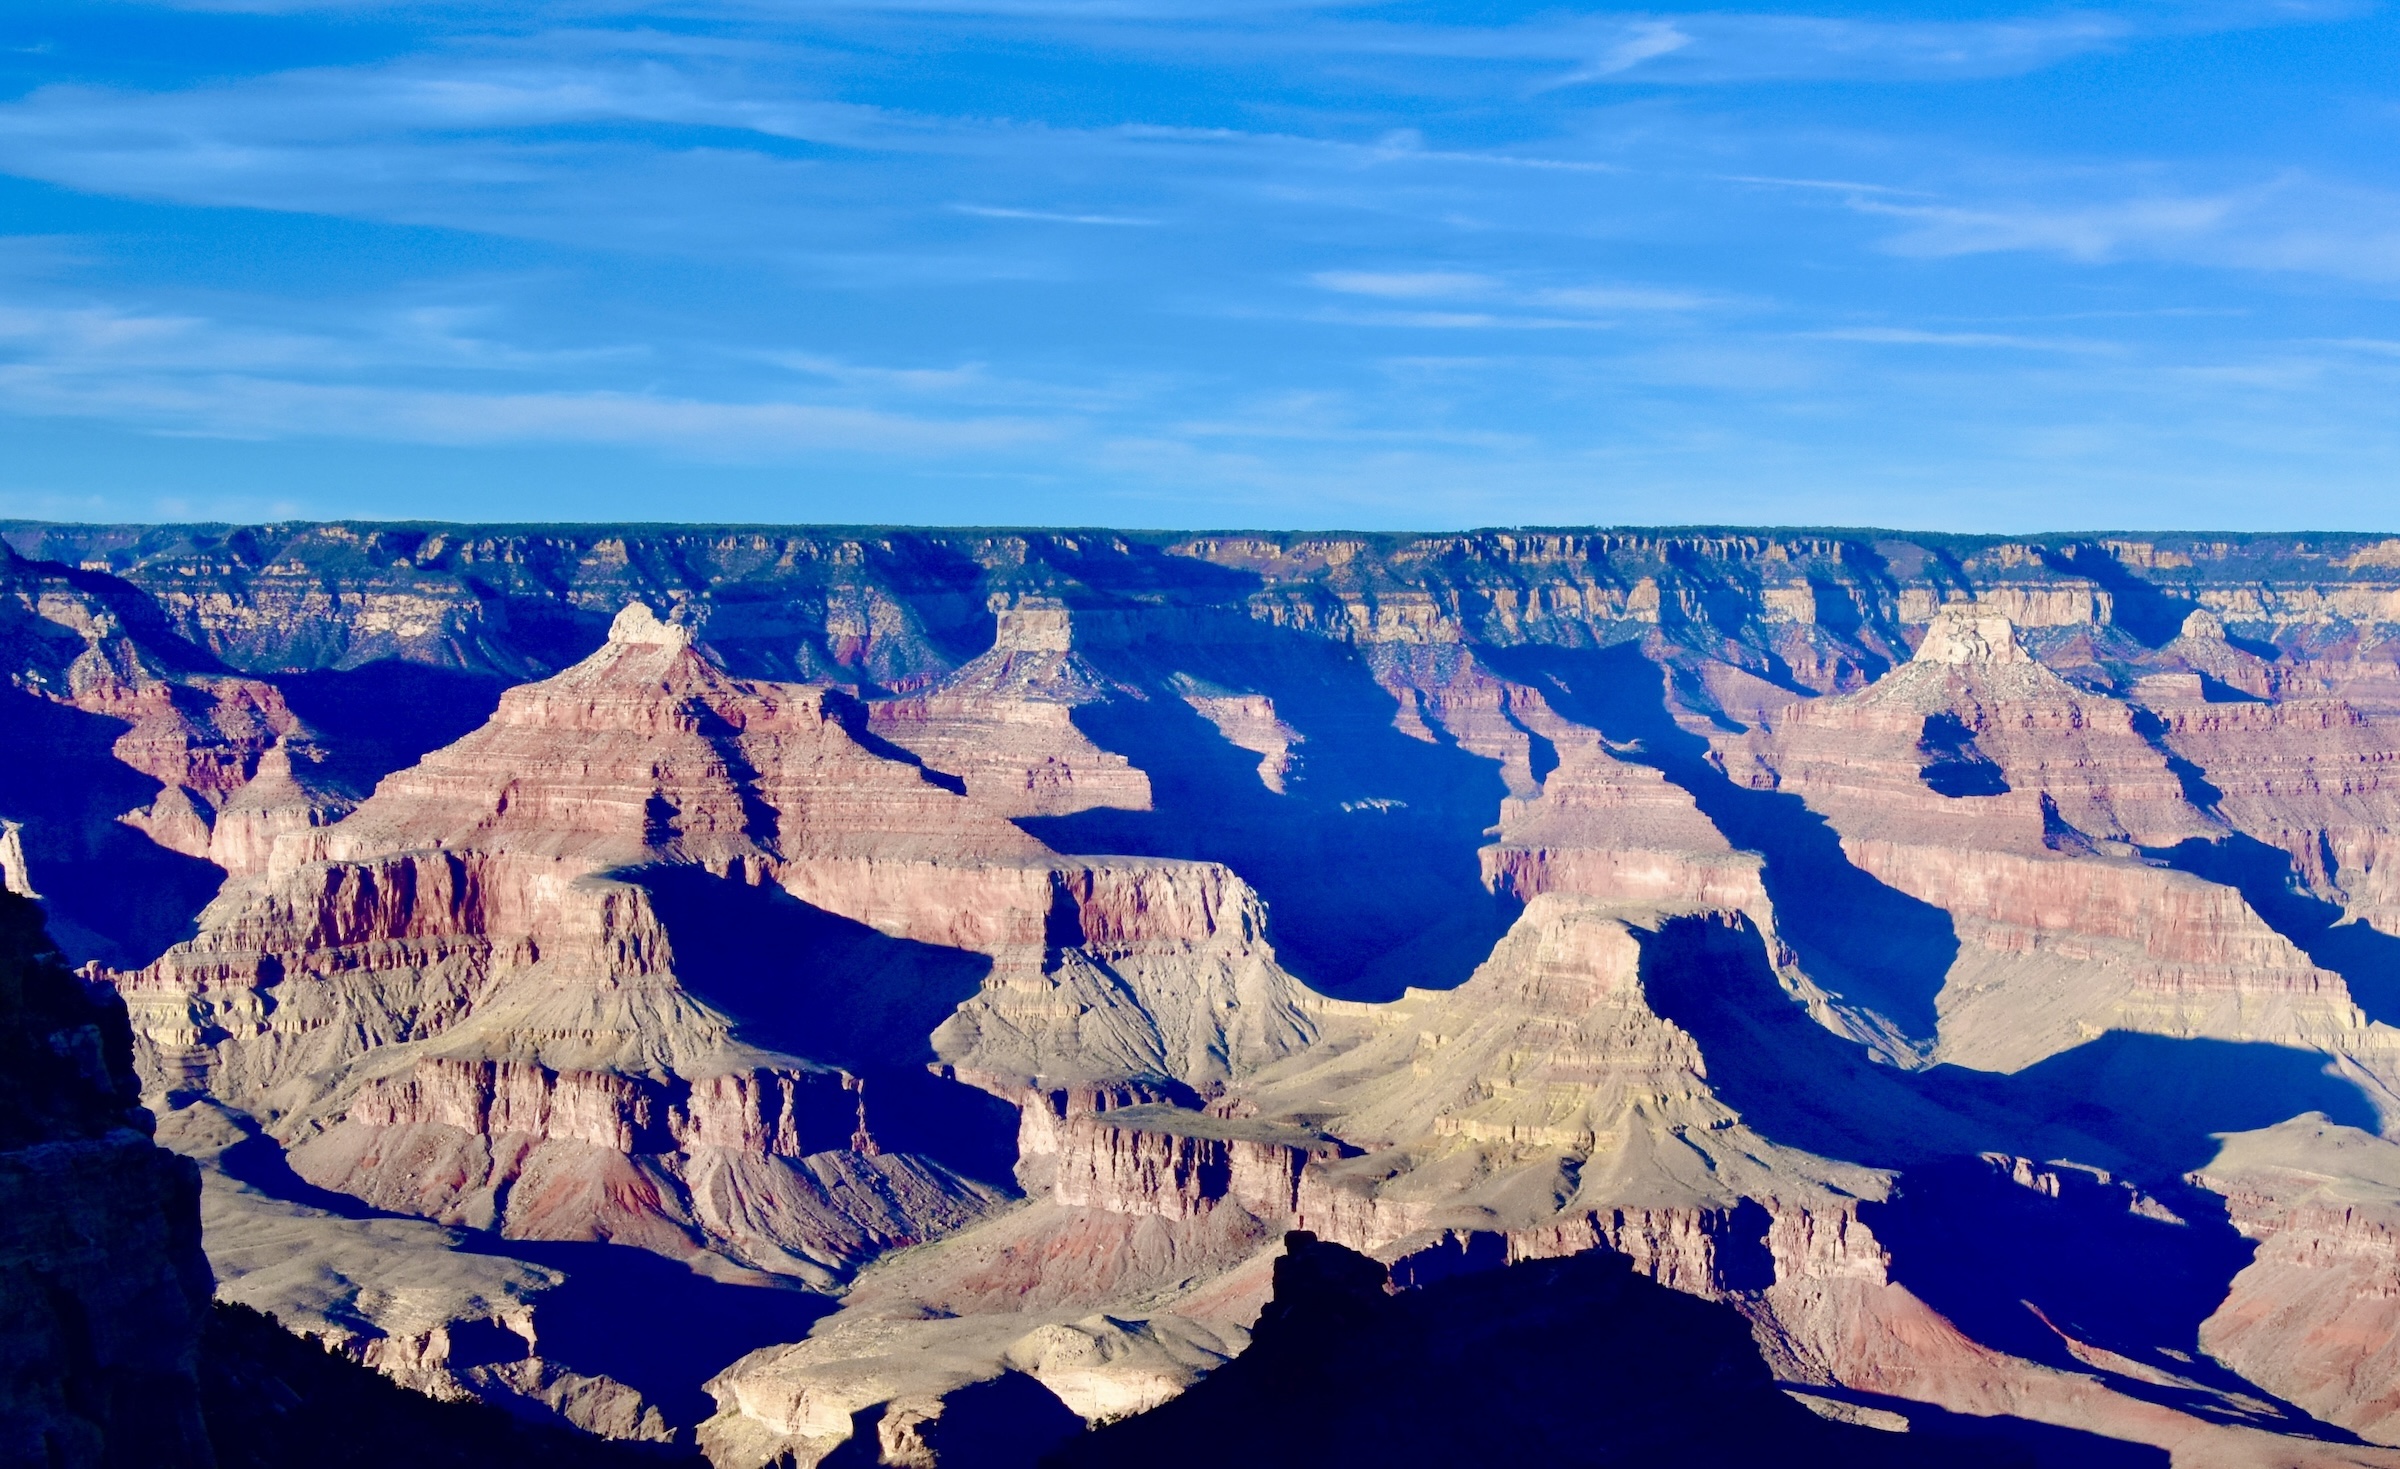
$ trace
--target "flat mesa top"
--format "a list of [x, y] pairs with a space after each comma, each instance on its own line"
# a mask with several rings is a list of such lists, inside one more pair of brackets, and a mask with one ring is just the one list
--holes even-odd
[[1228, 1141], [1252, 1141], [1302, 1147], [1325, 1147], [1334, 1145], [1324, 1134], [1299, 1126], [1260, 1119], [1219, 1117], [1164, 1103], [1150, 1103], [1109, 1110], [1098, 1115], [1110, 1125], [1144, 1131]]

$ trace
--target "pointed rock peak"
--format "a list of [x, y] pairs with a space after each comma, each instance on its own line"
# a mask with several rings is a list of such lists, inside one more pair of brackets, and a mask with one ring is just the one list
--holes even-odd
[[37, 899], [41, 896], [31, 885], [22, 839], [22, 826], [14, 821], [0, 820], [0, 888], [24, 898]]
[[637, 600], [628, 603], [616, 616], [610, 627], [608, 641], [612, 646], [656, 646], [677, 649], [690, 647], [691, 635], [689, 628], [660, 620], [646, 603]]
[[2030, 663], [2032, 659], [2017, 640], [2014, 625], [2004, 613], [1981, 604], [1953, 603], [1937, 612], [1914, 656], [1914, 662], [1949, 665]]
[[2224, 624], [2217, 614], [2206, 609], [2198, 609], [2189, 614], [2182, 624], [2180, 636], [2185, 639], [2203, 642], [2226, 642]]

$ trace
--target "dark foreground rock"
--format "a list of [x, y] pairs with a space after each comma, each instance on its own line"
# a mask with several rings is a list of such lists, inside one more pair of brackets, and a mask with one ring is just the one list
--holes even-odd
[[526, 1421], [498, 1407], [470, 1401], [439, 1401], [398, 1386], [377, 1372], [282, 1328], [271, 1316], [222, 1302], [211, 1311], [201, 1342], [200, 1373], [206, 1422], [218, 1469], [544, 1469], [683, 1469], [703, 1463], [694, 1455], [612, 1443], [559, 1427]]
[[1603, 1252], [1519, 1264], [1394, 1292], [1382, 1263], [1294, 1231], [1249, 1351], [1167, 1405], [1070, 1440], [1043, 1462], [1051, 1469], [1240, 1465], [1849, 1466], [1859, 1468], [2165, 1464], [2165, 1453], [2055, 1430], [2011, 1443], [1970, 1422], [1898, 1434], [1826, 1419], [1782, 1392], [1761, 1360], [1747, 1325], [1734, 1309], [1671, 1290], [1635, 1274], [1625, 1258]]
[[475, 1403], [442, 1402], [417, 1394], [243, 1306], [210, 1303], [211, 1275], [202, 1252], [197, 1167], [151, 1142], [148, 1113], [137, 1105], [127, 1017], [111, 993], [88, 991], [50, 946], [35, 902], [0, 891], [0, 1464], [61, 1469], [523, 1469], [581, 1469], [699, 1462], [685, 1456], [614, 1445]]

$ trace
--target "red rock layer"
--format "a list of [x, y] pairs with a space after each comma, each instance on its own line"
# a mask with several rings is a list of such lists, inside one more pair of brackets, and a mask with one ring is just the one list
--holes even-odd
[[[801, 1162], [812, 1154], [848, 1151], [859, 1120], [847, 1077], [746, 1047], [675, 983], [672, 946], [643, 889], [605, 875], [643, 862], [680, 861], [759, 881], [790, 852], [820, 862], [955, 849], [974, 820], [915, 770], [860, 750], [817, 690], [731, 681], [645, 612], [630, 613], [601, 653], [552, 681], [511, 691], [487, 728], [391, 779], [345, 822], [287, 832], [262, 875], [221, 897], [196, 940], [120, 983], [141, 1016], [156, 1085], [202, 1087], [270, 1123], [312, 1180], [430, 1216], [541, 1237], [614, 1237], [680, 1253], [709, 1246], [773, 1268], [843, 1269], [880, 1245], [920, 1238], [975, 1215], [990, 1195], [927, 1166], [866, 1155], [836, 1170], [875, 1176], [865, 1219]], [[1018, 855], [1039, 851], [1004, 823], [986, 820], [992, 847]], [[813, 1257], [809, 1246], [843, 1234], [877, 1237]]]
[[1096, 807], [1149, 810], [1148, 778], [1120, 755], [1095, 746], [1072, 722], [1074, 709], [1118, 695], [1113, 685], [1073, 651], [1070, 613], [1059, 605], [1021, 602], [998, 607], [995, 647], [926, 690], [872, 706], [873, 731], [923, 758], [930, 768], [958, 777], [980, 806], [1004, 816], [1061, 815]]
[[1534, 796], [1504, 799], [1495, 843], [1480, 850], [1486, 883], [1527, 900], [1552, 892], [1617, 902], [1688, 906], [1763, 915], [1769, 912], [1755, 855], [1737, 853], [1685, 794], [1656, 770], [1615, 758], [1595, 734], [1564, 729], [1554, 746], [1558, 762]]
[[2194, 1179], [2225, 1196], [2231, 1222], [2259, 1246], [2251, 1263], [2236, 1276], [2226, 1300], [2202, 1326], [2201, 1341], [2209, 1353], [2273, 1393], [2377, 1443], [2400, 1444], [2400, 1145], [2311, 1115], [2269, 1129], [2228, 1137], [2218, 1158]]
[[1162, 861], [1101, 866], [1063, 861], [979, 802], [859, 743], [837, 692], [733, 678], [636, 605], [597, 654], [555, 678], [510, 690], [485, 728], [383, 781], [372, 799], [335, 825], [292, 826], [277, 837], [264, 871], [221, 896], [194, 940], [118, 983], [140, 1015], [148, 1074], [161, 1090], [203, 1090], [261, 1117], [312, 1181], [429, 1217], [537, 1237], [607, 1237], [679, 1253], [707, 1247], [771, 1269], [834, 1270], [972, 1218], [992, 1196], [932, 1165], [873, 1151], [872, 1105], [841, 1072], [750, 1048], [677, 982], [674, 946], [646, 888], [613, 875], [661, 863], [699, 866], [735, 882], [777, 882], [808, 902], [906, 939], [977, 950], [997, 961], [988, 991], [944, 1030], [943, 1055], [979, 1078], [1166, 1076], [1204, 1083], [1305, 1039], [1284, 979], [1262, 947], [1256, 900], [1222, 868]]
[[2400, 778], [2400, 714], [2335, 698], [2288, 697], [2273, 703], [2208, 702], [2198, 688], [2145, 679], [2137, 696], [2161, 718], [2167, 745], [2195, 765], [2219, 795], [2213, 808], [2235, 829], [2288, 855], [2294, 872], [2311, 893], [2386, 933], [2400, 935]]
[[[2072, 687], [2027, 656], [2008, 621], [1989, 609], [1955, 608], [1936, 620], [1914, 662], [1861, 693], [1795, 705], [1758, 745], [1773, 781], [1831, 820], [1851, 861], [1891, 886], [1948, 911], [1960, 948], [1939, 996], [1939, 1057], [1989, 1069], [2014, 1070], [2113, 1028], [2239, 1039], [2360, 1040], [2364, 1023], [2339, 976], [2320, 969], [2254, 912], [2236, 891], [2142, 860], [2138, 851], [2224, 836], [2226, 826], [2185, 799], [2184, 780], [2126, 703]], [[1977, 763], [2005, 792], [1943, 795], [1928, 772], [1944, 761]]]

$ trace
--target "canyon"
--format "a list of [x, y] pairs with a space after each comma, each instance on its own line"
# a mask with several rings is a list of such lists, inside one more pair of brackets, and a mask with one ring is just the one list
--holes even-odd
[[[4, 1154], [20, 1192], [79, 1197], [162, 1311], [251, 1308], [410, 1389], [730, 1468], [1323, 1455], [1267, 1428], [1306, 1395], [1277, 1367], [1347, 1341], [1391, 1370], [1327, 1376], [1353, 1434], [1441, 1383], [1510, 1379], [1508, 1422], [1463, 1418], [1382, 1458], [1441, 1463], [1479, 1442], [1578, 1463], [1668, 1449], [1714, 1411], [1831, 1462], [2400, 1465], [2400, 540], [2363, 536], [1968, 537], [1822, 531], [1520, 530], [1436, 536], [348, 524], [130, 528], [0, 523], [0, 876], [58, 946], [39, 1055], [93, 1047], [68, 1151]], [[1581, 1444], [1494, 1355], [1537, 1340], [1550, 1372], [1608, 1377], [1608, 1429]], [[1684, 1388], [1635, 1391], [1675, 1351]]]

